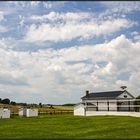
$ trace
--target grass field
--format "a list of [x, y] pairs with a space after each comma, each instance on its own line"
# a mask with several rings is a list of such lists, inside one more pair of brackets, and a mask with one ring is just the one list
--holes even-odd
[[43, 138], [41, 139], [56, 138], [108, 138], [140, 138], [140, 118], [132, 117], [127, 117], [107, 116], [85, 117], [79, 116], [75, 116], [68, 114], [70, 115], [46, 115], [35, 118], [16, 117], [8, 119], [0, 119], [0, 137], [1, 139], [12, 138], [26, 139], [34, 138], [32, 139], [38, 138], [36, 139]]

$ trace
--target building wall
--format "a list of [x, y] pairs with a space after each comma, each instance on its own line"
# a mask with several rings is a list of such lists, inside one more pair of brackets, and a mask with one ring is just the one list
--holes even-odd
[[[126, 98], [133, 99], [126, 91], [124, 92], [119, 96], [117, 97], [119, 98], [121, 98], [128, 99]], [[127, 97], [125, 97], [123, 96], [127, 95]]]
[[78, 115], [83, 116], [85, 115], [85, 112], [84, 105], [81, 104], [74, 107], [74, 115]]
[[124, 112], [110, 111], [87, 111], [86, 114], [86, 116], [104, 116], [108, 115], [121, 116], [127, 116], [140, 117], [140, 112]]
[[26, 112], [26, 116], [29, 117], [38, 116], [38, 109], [27, 109]]
[[117, 111], [117, 101], [115, 100], [110, 100], [109, 103], [109, 111]]
[[[98, 106], [98, 111], [108, 111], [108, 101], [109, 103], [109, 110], [112, 111], [117, 111], [117, 101], [115, 100], [86, 100], [86, 102], [89, 102], [95, 105], [96, 106]], [[94, 108], [94, 110], [95, 110], [95, 109]]]
[[101, 101], [103, 102], [98, 102], [98, 111], [108, 111], [108, 108], [107, 101]]
[[10, 110], [8, 109], [0, 109], [0, 118], [10, 118]]
[[22, 108], [20, 109], [18, 114], [20, 115], [18, 116], [26, 116], [26, 108]]

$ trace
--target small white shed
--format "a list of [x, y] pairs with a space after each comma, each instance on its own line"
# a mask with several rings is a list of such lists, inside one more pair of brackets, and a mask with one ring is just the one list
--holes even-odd
[[19, 111], [18, 115], [19, 113], [19, 116], [26, 116], [26, 108], [20, 108]]
[[10, 109], [6, 108], [0, 108], [0, 118], [10, 118]]
[[80, 115], [85, 116], [85, 108], [84, 104], [79, 104], [81, 103], [77, 104], [78, 105], [74, 106], [74, 115], [79, 115], [82, 116]]
[[26, 112], [26, 116], [29, 117], [38, 116], [38, 109], [27, 109]]
[[27, 108], [23, 108], [19, 110], [19, 116], [23, 116], [30, 117], [38, 116], [38, 109], [31, 109]]

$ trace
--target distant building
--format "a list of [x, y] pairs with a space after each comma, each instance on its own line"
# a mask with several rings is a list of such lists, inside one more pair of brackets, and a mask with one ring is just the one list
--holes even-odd
[[[134, 101], [135, 97], [127, 91], [125, 90], [121, 91], [113, 91], [101, 92], [89, 93], [89, 91], [86, 91], [86, 95], [81, 98], [82, 100], [82, 102], [78, 104], [74, 107], [74, 115], [90, 116], [99, 115], [116, 115], [114, 114], [122, 115], [120, 114], [125, 115], [130, 114], [130, 112], [133, 112], [134, 114]], [[138, 112], [137, 111], [138, 115], [140, 116], [140, 113]], [[127, 112], [129, 113], [126, 113]]]
[[10, 109], [6, 108], [0, 108], [0, 118], [10, 118]]
[[19, 109], [19, 116], [33, 117], [38, 116], [38, 109], [32, 109], [26, 108], [23, 108]]

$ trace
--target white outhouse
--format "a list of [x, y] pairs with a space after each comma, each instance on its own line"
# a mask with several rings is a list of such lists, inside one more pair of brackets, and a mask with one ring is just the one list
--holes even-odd
[[18, 113], [20, 117], [21, 116], [26, 116], [26, 108], [20, 108]]
[[33, 117], [38, 116], [38, 109], [31, 109], [27, 108], [23, 108], [19, 110], [19, 116]]
[[10, 118], [10, 109], [6, 108], [0, 108], [0, 118]]

